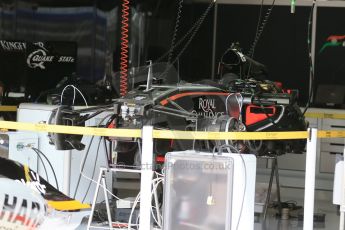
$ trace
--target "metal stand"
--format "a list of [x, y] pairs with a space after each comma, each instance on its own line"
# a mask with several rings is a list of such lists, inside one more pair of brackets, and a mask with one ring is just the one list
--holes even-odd
[[263, 219], [264, 221], [266, 218], [268, 206], [271, 196], [273, 180], [274, 174], [276, 179], [277, 198], [279, 214], [281, 214], [281, 206], [280, 187], [279, 180], [278, 165], [277, 156], [275, 155], [271, 156], [262, 156], [261, 158], [269, 159], [273, 160], [272, 164], [270, 177], [268, 189], [264, 206]]
[[[95, 208], [96, 203], [99, 190], [101, 178], [104, 176], [104, 168], [101, 168], [100, 170], [99, 177], [97, 181], [96, 189], [95, 192], [92, 204], [91, 211], [88, 222], [87, 229], [89, 230], [91, 226], [92, 221]], [[111, 227], [111, 222], [109, 226]]]
[[[93, 200], [91, 210], [90, 216], [88, 222], [87, 229], [89, 230], [91, 226], [92, 227], [96, 227], [91, 225], [94, 213], [97, 200], [97, 197], [99, 192], [99, 188], [102, 187], [105, 198], [105, 199], [107, 214], [109, 229], [113, 229], [112, 222], [111, 213], [108, 196], [108, 192], [106, 187], [105, 174], [110, 171], [114, 173], [118, 172], [135, 173], [142, 173], [142, 170], [129, 169], [117, 168], [108, 168], [110, 169], [104, 168], [100, 168], [99, 179], [98, 177], [96, 189]], [[150, 214], [150, 209], [148, 211]], [[148, 210], [143, 210], [146, 211]]]
[[114, 173], [118, 172], [135, 173], [141, 173], [141, 179], [140, 196], [141, 198], [139, 215], [140, 217], [139, 230], [147, 230], [151, 229], [151, 196], [153, 171], [153, 137], [152, 139], [153, 128], [150, 126], [144, 126], [142, 136], [143, 141], [142, 156], [142, 162], [141, 169], [137, 169], [115, 168], [117, 167], [109, 168], [100, 168], [100, 171], [94, 196], [90, 216], [88, 222], [87, 229], [89, 230], [91, 227], [96, 227], [91, 225], [95, 209], [97, 198], [99, 191], [100, 186], [102, 186], [105, 198], [109, 229], [113, 229], [112, 225], [111, 212], [108, 197], [108, 192], [106, 187], [105, 178], [105, 173], [110, 171]]
[[112, 228], [112, 222], [110, 208], [109, 201], [106, 189], [105, 177], [104, 172], [103, 170], [103, 174], [101, 179], [102, 181], [103, 189], [105, 200], [107, 213], [108, 219], [108, 221], [110, 229]]

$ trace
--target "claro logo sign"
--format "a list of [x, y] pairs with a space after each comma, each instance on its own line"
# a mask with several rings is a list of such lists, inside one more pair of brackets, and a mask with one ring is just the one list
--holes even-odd
[[30, 68], [36, 68], [45, 69], [45, 65], [43, 65], [47, 62], [52, 62], [54, 58], [54, 56], [48, 56], [45, 50], [41, 49], [38, 49], [29, 54], [27, 58], [27, 63]]

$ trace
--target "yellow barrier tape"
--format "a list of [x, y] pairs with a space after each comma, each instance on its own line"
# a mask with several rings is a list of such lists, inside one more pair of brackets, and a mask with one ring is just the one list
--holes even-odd
[[38, 124], [26, 123], [22, 122], [0, 121], [0, 128], [31, 131], [45, 132], [62, 133], [67, 134], [90, 135], [101, 136], [105, 136], [128, 137], [141, 137], [141, 130], [135, 129], [118, 129], [102, 128], [84, 127], [70, 126], [56, 125]]
[[[160, 139], [172, 139], [191, 140], [195, 139], [202, 140], [224, 140], [228, 139], [235, 140], [274, 140], [297, 139], [307, 139], [309, 135], [308, 131], [282, 132], [202, 132], [184, 131], [162, 130], [153, 130], [153, 138]], [[83, 135], [107, 136], [122, 137], [130, 137], [141, 138], [141, 130], [135, 129], [117, 129], [101, 128], [85, 127], [67, 126], [57, 125], [37, 124], [18, 122], [4, 121], [0, 121], [0, 129], [10, 129], [31, 131], [46, 132]], [[320, 130], [318, 133], [318, 138], [345, 138], [345, 131], [327, 130]]]
[[0, 106], [0, 112], [16, 112], [17, 110], [17, 106]]
[[90, 207], [90, 205], [88, 204], [84, 204], [76, 200], [71, 200], [69, 201], [48, 201], [48, 205], [56, 210], [61, 211], [68, 211], [84, 209], [89, 209]]
[[200, 132], [182, 131], [160, 130], [153, 130], [153, 138], [162, 139], [179, 139], [186, 140], [190, 139], [207, 140], [224, 140], [228, 139], [235, 140], [271, 140], [292, 139], [306, 139], [309, 137], [309, 133], [307, 131], [285, 132]]
[[[181, 139], [218, 140], [232, 139], [233, 140], [268, 140], [291, 139], [306, 139], [309, 135], [307, 131], [287, 132], [195, 132], [183, 131], [161, 130], [153, 130], [153, 137], [159, 139]], [[99, 128], [85, 127], [67, 126], [57, 125], [37, 124], [18, 122], [4, 121], [0, 121], [0, 128], [1, 128], [32, 131], [70, 134], [85, 135], [105, 136], [128, 137], [141, 137], [141, 130], [133, 129], [117, 129]]]
[[318, 138], [345, 138], [345, 131], [329, 130], [322, 130], [318, 131], [318, 135], [317, 133]]
[[339, 114], [323, 113], [308, 113], [308, 111], [305, 115], [305, 117], [312, 118], [330, 119], [345, 119], [345, 114]]

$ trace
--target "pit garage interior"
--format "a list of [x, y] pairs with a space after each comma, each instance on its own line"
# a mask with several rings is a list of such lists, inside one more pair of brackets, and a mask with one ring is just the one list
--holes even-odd
[[209, 230], [345, 229], [345, 172], [343, 160], [345, 129], [345, 2], [335, 0], [56, 0], [0, 0], [0, 229], [50, 229]]

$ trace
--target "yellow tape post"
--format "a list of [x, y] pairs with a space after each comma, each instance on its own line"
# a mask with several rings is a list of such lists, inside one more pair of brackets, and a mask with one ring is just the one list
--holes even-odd
[[324, 113], [307, 113], [306, 112], [305, 117], [312, 118], [329, 119], [345, 119], [345, 114], [340, 114]]
[[17, 110], [17, 106], [0, 106], [0, 112], [16, 112]]
[[224, 140], [228, 139], [235, 140], [270, 140], [293, 139], [308, 139], [309, 135], [308, 131], [284, 132], [199, 132], [183, 131], [161, 130], [153, 130], [153, 138], [162, 139], [179, 139], [186, 140], [190, 139], [207, 140]]
[[318, 138], [345, 138], [345, 131], [335, 130], [322, 130], [318, 131], [318, 135], [317, 133]]
[[31, 131], [42, 132], [47, 132], [58, 133], [69, 134], [86, 135], [105, 136], [128, 137], [141, 137], [141, 130], [135, 129], [118, 129], [102, 128], [84, 127], [70, 126], [56, 125], [38, 124], [19, 122], [4, 121], [0, 121], [0, 128]]

